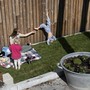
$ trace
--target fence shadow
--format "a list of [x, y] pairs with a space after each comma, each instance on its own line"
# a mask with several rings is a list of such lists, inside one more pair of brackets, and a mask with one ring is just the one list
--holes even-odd
[[58, 15], [57, 22], [56, 35], [57, 38], [62, 36], [62, 32], [63, 24], [64, 13], [65, 3], [66, 0], [59, 0], [59, 4]]
[[83, 1], [82, 14], [81, 19], [80, 32], [86, 31], [87, 18], [89, 6], [89, 2], [90, 0], [83, 0]]
[[[59, 7], [58, 11], [59, 9], [58, 14], [57, 23], [56, 36], [58, 38], [62, 36], [63, 22], [64, 15], [65, 3], [66, 0], [60, 0], [59, 3]], [[70, 46], [65, 38], [62, 38], [58, 39], [58, 40], [67, 53], [69, 53], [74, 52], [73, 48]]]
[[55, 71], [60, 78], [67, 83], [66, 77], [64, 71], [62, 69], [58, 68], [55, 70]]
[[71, 53], [74, 52], [74, 49], [72, 48], [64, 37], [63, 37], [59, 39], [58, 40], [64, 49], [67, 53]]
[[89, 38], [90, 40], [90, 32], [84, 32], [83, 34]]

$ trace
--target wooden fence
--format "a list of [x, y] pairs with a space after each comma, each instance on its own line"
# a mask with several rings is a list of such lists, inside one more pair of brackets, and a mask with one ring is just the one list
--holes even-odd
[[[80, 32], [85, 31], [90, 29], [90, 1], [88, 0], [0, 0], [0, 46], [9, 45], [9, 36], [12, 32], [14, 28], [18, 28], [19, 29], [21, 33], [26, 33], [31, 31], [36, 27], [38, 27], [41, 23], [45, 22], [45, 16], [46, 10], [48, 10], [52, 25], [51, 26], [52, 31], [55, 36], [58, 37], [64, 36], [67, 35], [74, 34]], [[22, 38], [21, 41], [21, 43], [22, 45], [29, 42], [34, 43], [41, 42], [45, 40], [45, 36], [43, 32], [40, 30], [35, 33], [35, 34], [30, 36], [26, 38]]]

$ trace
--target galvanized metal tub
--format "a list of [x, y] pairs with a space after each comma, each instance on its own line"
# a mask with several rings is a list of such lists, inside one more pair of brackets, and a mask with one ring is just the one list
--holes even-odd
[[65, 74], [67, 81], [68, 85], [73, 89], [71, 90], [90, 90], [90, 74], [80, 73], [78, 73], [71, 71], [64, 67], [64, 65], [63, 65], [66, 59], [69, 58], [73, 57], [77, 56], [75, 57], [80, 56], [84, 56], [82, 55], [90, 57], [90, 52], [74, 52], [76, 53], [71, 53], [66, 55], [62, 58], [61, 59], [59, 65], [60, 70], [62, 68]]

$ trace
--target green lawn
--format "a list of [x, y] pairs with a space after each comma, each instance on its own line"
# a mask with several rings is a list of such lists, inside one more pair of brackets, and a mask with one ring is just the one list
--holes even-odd
[[54, 42], [49, 46], [45, 43], [42, 43], [37, 45], [31, 46], [34, 47], [36, 51], [40, 54], [42, 58], [40, 60], [32, 62], [33, 63], [29, 64], [26, 63], [21, 66], [21, 70], [16, 70], [12, 68], [7, 69], [0, 67], [0, 71], [3, 73], [7, 73], [7, 72], [11, 74], [11, 75], [14, 79], [15, 83], [16, 83], [23, 80], [27, 79], [43, 74], [47, 72], [54, 71], [57, 69], [57, 63], [59, 63], [61, 58], [65, 55], [72, 52], [88, 51], [89, 53], [90, 49], [90, 33], [88, 32], [89, 33], [84, 33], [76, 35], [70, 36], [64, 38], [60, 38]]

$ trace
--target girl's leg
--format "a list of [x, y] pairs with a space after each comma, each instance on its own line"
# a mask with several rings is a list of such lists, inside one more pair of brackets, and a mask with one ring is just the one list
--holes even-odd
[[53, 39], [56, 40], [56, 38], [57, 37], [53, 36]]
[[20, 69], [21, 63], [21, 59], [22, 58], [18, 59], [18, 69]]
[[47, 42], [48, 45], [50, 45], [50, 39], [48, 39]]
[[14, 60], [15, 69], [17, 69], [17, 61], [19, 60]]
[[57, 39], [55, 38], [57, 37], [53, 36], [51, 37], [51, 41], [53, 41]]

